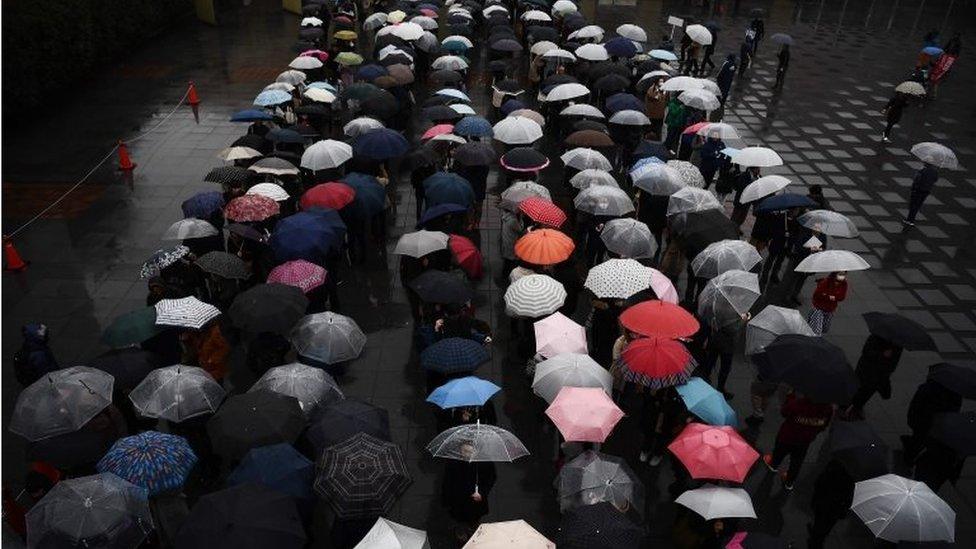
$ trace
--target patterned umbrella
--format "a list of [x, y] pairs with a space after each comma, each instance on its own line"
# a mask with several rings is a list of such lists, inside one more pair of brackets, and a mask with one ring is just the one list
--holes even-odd
[[652, 269], [644, 266], [633, 259], [610, 259], [591, 268], [585, 280], [584, 287], [590, 290], [599, 298], [627, 299], [638, 293], [651, 287]]
[[101, 341], [114, 348], [120, 348], [142, 343], [158, 334], [161, 330], [156, 324], [156, 311], [154, 307], [145, 307], [116, 317], [102, 335]]
[[119, 439], [97, 464], [97, 470], [101, 473], [111, 473], [135, 485], [146, 489], [151, 496], [177, 490], [183, 486], [198, 459], [184, 437], [152, 431], [146, 431], [136, 435]]
[[567, 216], [560, 208], [550, 201], [544, 198], [533, 196], [525, 199], [519, 203], [519, 209], [532, 220], [543, 225], [555, 228], [561, 227], [567, 221]]
[[247, 392], [265, 390], [296, 398], [306, 416], [311, 416], [319, 409], [345, 398], [341, 390], [331, 376], [322, 369], [309, 366], [299, 363], [292, 363], [272, 368], [265, 372]]
[[305, 428], [305, 418], [296, 398], [264, 390], [236, 395], [228, 399], [207, 423], [207, 430], [215, 452], [230, 459], [240, 459], [252, 448], [272, 444], [294, 442]]
[[174, 247], [161, 249], [155, 252], [143, 265], [140, 272], [140, 277], [144, 279], [160, 275], [160, 270], [173, 264], [190, 253], [190, 249], [183, 245], [178, 245]]
[[686, 382], [696, 364], [685, 346], [678, 341], [659, 337], [648, 337], [635, 340], [628, 344], [621, 356], [624, 380], [655, 389], [672, 386]]
[[510, 285], [506, 291], [504, 297], [507, 315], [513, 317], [537, 318], [549, 315], [558, 310], [565, 302], [567, 294], [561, 283], [546, 275], [533, 274], [522, 277]]
[[178, 423], [190, 418], [215, 412], [225, 395], [224, 389], [202, 368], [179, 364], [157, 369], [152, 372], [128, 395], [139, 415], [150, 418], [158, 418]]
[[203, 302], [193, 296], [177, 299], [163, 299], [155, 304], [157, 326], [171, 326], [195, 329], [199, 329], [221, 314], [220, 310], [212, 305]]
[[472, 372], [491, 358], [485, 346], [467, 338], [452, 337], [443, 339], [431, 345], [422, 351], [420, 355], [421, 366], [426, 370], [446, 374], [466, 373]]
[[565, 512], [562, 516], [557, 537], [557, 546], [561, 549], [639, 549], [644, 533], [642, 529], [625, 515], [612, 503], [603, 501], [597, 503], [576, 507]]
[[111, 404], [114, 380], [112, 376], [100, 370], [84, 366], [76, 366], [48, 373], [24, 389], [17, 397], [9, 428], [13, 432], [31, 441], [36, 441], [76, 431]]
[[537, 229], [527, 233], [516, 241], [514, 249], [518, 258], [531, 264], [544, 266], [557, 264], [567, 260], [575, 248], [575, 243], [569, 236], [555, 229]]
[[226, 206], [224, 210], [225, 216], [229, 220], [241, 222], [251, 222], [262, 221], [280, 213], [280, 205], [274, 200], [265, 196], [254, 194], [249, 195], [245, 194], [231, 200]]
[[314, 464], [289, 444], [281, 443], [251, 449], [227, 478], [227, 486], [234, 486], [249, 482], [262, 484], [279, 492], [299, 499], [311, 499], [313, 495], [311, 486], [314, 480]]
[[268, 276], [267, 282], [287, 285], [296, 287], [307, 293], [324, 284], [328, 273], [323, 267], [301, 259], [286, 262], [272, 269]]
[[336, 515], [343, 519], [360, 518], [388, 513], [397, 499], [412, 482], [400, 448], [394, 444], [360, 432], [341, 443], [326, 449], [322, 455], [315, 483], [315, 491], [329, 502]]
[[221, 251], [211, 251], [199, 257], [193, 264], [208, 273], [227, 279], [233, 279], [244, 280], [250, 277], [251, 273], [247, 264], [237, 255]]
[[236, 166], [222, 166], [213, 169], [204, 177], [204, 181], [208, 182], [217, 183], [222, 185], [237, 184], [243, 184], [248, 182], [255, 176], [254, 173], [244, 168]]
[[554, 423], [564, 439], [568, 442], [604, 442], [615, 426], [624, 415], [623, 411], [614, 403], [602, 388], [584, 387], [563, 387], [546, 410], [546, 414]]
[[308, 306], [308, 299], [298, 287], [282, 284], [259, 284], [237, 295], [228, 310], [228, 315], [235, 326], [251, 334], [266, 332], [286, 334], [302, 319]]
[[258, 549], [270, 547], [281, 549], [299, 549], [305, 546], [306, 539], [301, 516], [292, 497], [257, 482], [246, 482], [238, 485], [204, 495], [194, 506], [177, 534], [174, 546], [184, 549], [210, 549], [218, 547], [232, 547], [238, 549]]
[[355, 359], [361, 354], [366, 342], [366, 336], [351, 318], [331, 312], [325, 312], [304, 316], [290, 332], [289, 339], [300, 356], [328, 364], [334, 364]]
[[727, 426], [713, 426], [690, 422], [667, 448], [680, 460], [694, 479], [702, 478], [732, 481], [742, 483], [752, 466], [759, 457], [758, 452], [736, 432], [734, 428]]
[[643, 484], [622, 458], [587, 450], [566, 464], [560, 471], [554, 483], [557, 488], [561, 512], [602, 502], [609, 502], [619, 509], [631, 508], [638, 512], [643, 512]]

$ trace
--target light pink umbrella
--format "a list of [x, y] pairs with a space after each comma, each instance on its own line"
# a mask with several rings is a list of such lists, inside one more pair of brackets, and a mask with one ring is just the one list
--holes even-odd
[[651, 276], [651, 288], [659, 300], [668, 302], [677, 305], [679, 301], [677, 292], [674, 286], [668, 277], [656, 269], [650, 268]]
[[546, 414], [551, 419], [567, 442], [604, 442], [620, 419], [624, 416], [623, 412], [610, 398], [602, 388], [593, 388], [563, 387], [547, 409]]
[[327, 274], [326, 270], [320, 266], [305, 260], [298, 259], [286, 262], [274, 268], [269, 274], [267, 280], [268, 283], [279, 283], [294, 286], [300, 288], [305, 294], [325, 283]]
[[536, 346], [536, 352], [546, 358], [550, 358], [559, 354], [568, 353], [587, 354], [586, 334], [583, 327], [561, 313], [557, 312], [534, 323]]
[[434, 126], [430, 128], [422, 135], [422, 139], [426, 140], [430, 139], [439, 135], [451, 133], [454, 127], [452, 124], [440, 124]]

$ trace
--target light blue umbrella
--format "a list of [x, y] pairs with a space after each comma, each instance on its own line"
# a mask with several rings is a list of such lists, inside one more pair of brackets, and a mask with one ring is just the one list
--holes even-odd
[[922, 49], [922, 53], [930, 56], [936, 58], [940, 57], [944, 53], [941, 48], [934, 46], [929, 46]]
[[437, 388], [428, 396], [427, 401], [436, 405], [443, 409], [467, 406], [482, 406], [495, 394], [500, 391], [500, 387], [490, 382], [474, 376], [469, 376], [452, 380]]
[[675, 386], [689, 411], [711, 425], [719, 426], [724, 425], [735, 427], [739, 424], [736, 413], [728, 404], [722, 393], [718, 391], [701, 378], [692, 376], [685, 384]]
[[634, 172], [648, 165], [653, 164], [663, 164], [664, 162], [660, 159], [654, 156], [643, 158], [634, 163], [630, 171]]
[[650, 57], [661, 60], [668, 61], [676, 61], [678, 58], [674, 53], [666, 50], [654, 49], [649, 52]]
[[282, 90], [276, 90], [272, 89], [263, 91], [255, 98], [253, 104], [257, 106], [265, 107], [277, 105], [291, 101], [292, 95], [289, 93]]

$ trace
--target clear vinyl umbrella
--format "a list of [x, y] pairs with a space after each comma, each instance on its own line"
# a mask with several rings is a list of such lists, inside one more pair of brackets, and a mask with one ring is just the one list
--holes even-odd
[[662, 163], [651, 162], [638, 167], [629, 172], [635, 187], [656, 196], [669, 196], [688, 185], [681, 172], [673, 166]]
[[801, 313], [795, 309], [786, 308], [773, 305], [768, 305], [749, 321], [746, 327], [745, 355], [750, 355], [763, 352], [766, 346], [774, 341], [778, 336], [786, 334], [797, 334], [811, 337], [816, 335], [810, 327]]
[[728, 123], [714, 122], [705, 125], [698, 130], [696, 134], [707, 138], [720, 139], [725, 140], [740, 139], [740, 136], [735, 128]]
[[592, 186], [607, 186], [619, 188], [619, 185], [613, 175], [607, 171], [600, 169], [585, 169], [571, 177], [569, 181], [570, 185], [577, 189], [585, 189]]
[[548, 403], [553, 401], [563, 387], [598, 387], [610, 394], [612, 387], [612, 378], [608, 371], [587, 355], [574, 353], [563, 353], [538, 363], [536, 367], [532, 385], [533, 391]]
[[715, 327], [721, 327], [740, 321], [741, 315], [746, 314], [761, 294], [758, 283], [758, 276], [754, 273], [738, 270], [730, 270], [722, 273], [709, 281], [700, 295], [698, 302], [698, 311], [699, 317], [708, 321]]
[[790, 185], [790, 181], [785, 177], [778, 175], [768, 175], [759, 178], [746, 186], [743, 191], [740, 198], [740, 202], [744, 204], [755, 201], [775, 193], [785, 188]]
[[299, 355], [328, 364], [333, 364], [354, 359], [358, 357], [366, 343], [366, 337], [356, 323], [351, 318], [331, 312], [324, 312], [305, 316], [292, 330], [289, 338]]
[[296, 398], [306, 416], [311, 416], [315, 411], [344, 398], [342, 391], [331, 376], [322, 369], [295, 362], [272, 368], [263, 374], [247, 392], [266, 390]]
[[530, 181], [517, 181], [511, 185], [504, 191], [500, 194], [500, 207], [514, 211], [518, 209], [518, 205], [525, 199], [530, 197], [535, 196], [551, 201], [551, 195], [547, 188], [537, 183]]
[[683, 92], [678, 96], [678, 100], [685, 105], [705, 112], [716, 110], [721, 106], [721, 102], [715, 94], [705, 89], [691, 89]]
[[601, 232], [601, 238], [609, 251], [625, 258], [641, 259], [654, 256], [654, 240], [649, 227], [644, 223], [632, 218], [622, 218], [608, 221]]
[[46, 374], [23, 390], [17, 397], [9, 429], [32, 442], [76, 431], [111, 404], [114, 381], [113, 376], [98, 369], [82, 366], [75, 366]]
[[625, 215], [636, 210], [628, 194], [621, 189], [603, 185], [605, 186], [592, 186], [581, 191], [574, 199], [574, 204], [577, 209], [594, 215], [616, 217]]
[[568, 167], [579, 170], [594, 169], [610, 171], [613, 167], [609, 160], [600, 152], [589, 148], [579, 147], [565, 152], [560, 158], [564, 164]]
[[947, 147], [938, 143], [930, 142], [921, 142], [912, 146], [911, 151], [919, 160], [932, 165], [938, 168], [943, 168], [954, 169], [958, 168], [958, 160], [954, 152]]
[[952, 508], [925, 484], [893, 474], [888, 474], [856, 483], [851, 509], [878, 538], [893, 542], [918, 542], [939, 541], [954, 542], [956, 515]]
[[828, 250], [810, 254], [795, 267], [795, 272], [820, 273], [828, 273], [832, 272], [866, 270], [871, 266], [862, 258], [853, 252], [842, 250]]
[[178, 364], [154, 370], [137, 386], [130, 392], [129, 397], [138, 413], [144, 417], [165, 419], [177, 423], [193, 417], [215, 412], [225, 396], [225, 391], [206, 371], [198, 367]]
[[667, 214], [669, 216], [712, 209], [722, 209], [722, 205], [712, 193], [706, 190], [693, 187], [685, 187], [680, 189], [670, 196], [668, 205]]
[[433, 456], [469, 462], [511, 462], [530, 453], [523, 444], [513, 433], [502, 428], [492, 425], [478, 423], [472, 424], [466, 424], [450, 428], [440, 433], [428, 444], [427, 449]]
[[606, 501], [613, 504], [622, 511], [630, 508], [639, 512], [643, 511], [643, 484], [622, 458], [588, 450], [564, 465], [554, 483], [558, 491], [560, 510], [564, 512], [572, 508]]
[[697, 166], [687, 161], [679, 160], [670, 160], [665, 164], [678, 172], [687, 186], [698, 188], [703, 188], [705, 184], [704, 178]]
[[802, 226], [823, 234], [829, 236], [833, 236], [845, 238], [853, 238], [858, 236], [859, 232], [855, 224], [845, 215], [829, 210], [820, 209], [810, 211], [802, 214], [798, 217], [798, 221]]
[[695, 256], [691, 264], [693, 270], [696, 275], [703, 278], [713, 278], [724, 272], [731, 270], [749, 271], [763, 259], [754, 246], [742, 240], [722, 240], [709, 245]]

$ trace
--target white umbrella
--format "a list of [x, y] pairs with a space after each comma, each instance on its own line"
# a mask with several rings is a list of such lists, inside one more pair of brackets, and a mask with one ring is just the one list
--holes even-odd
[[167, 229], [161, 240], [183, 240], [188, 239], [203, 238], [219, 234], [219, 231], [210, 223], [204, 220], [192, 218], [187, 218], [174, 223]]
[[548, 14], [542, 11], [538, 10], [530, 10], [523, 13], [522, 18], [525, 21], [535, 21], [548, 22], [552, 21], [552, 17]]
[[218, 155], [219, 159], [230, 162], [238, 160], [254, 158], [262, 156], [262, 153], [250, 147], [242, 146], [234, 146], [223, 149]]
[[601, 238], [609, 251], [626, 258], [642, 259], [654, 256], [653, 247], [654, 243], [653, 236], [648, 226], [644, 223], [631, 218], [623, 218], [607, 221], [601, 233]]
[[[499, 549], [508, 548], [529, 549], [556, 549], [556, 545], [523, 520], [513, 520], [504, 522], [482, 523], [461, 549]], [[561, 2], [576, 6], [567, 0], [558, 0], [553, 7], [554, 11]]]
[[711, 45], [713, 38], [711, 33], [705, 26], [696, 24], [694, 25], [690, 25], [685, 28], [685, 33], [694, 41], [702, 45]]
[[295, 85], [291, 84], [287, 82], [274, 82], [264, 87], [262, 91], [274, 90], [278, 90], [285, 91], [290, 93], [295, 89]]
[[129, 397], [139, 415], [150, 418], [156, 418], [178, 423], [190, 418], [215, 412], [226, 395], [221, 385], [214, 380], [208, 372], [198, 367], [177, 364], [154, 370], [130, 392]]
[[503, 6], [499, 5], [492, 5], [487, 7], [482, 10], [482, 15], [487, 16], [497, 11], [508, 15], [508, 9]]
[[853, 221], [843, 214], [829, 210], [820, 209], [810, 211], [800, 215], [797, 219], [801, 226], [808, 228], [825, 235], [846, 238], [853, 238], [858, 236], [859, 231]]
[[573, 34], [576, 38], [589, 39], [593, 39], [598, 41], [602, 41], [605, 33], [604, 29], [597, 25], [587, 25], [571, 33], [570, 41], [573, 39]]
[[585, 44], [575, 49], [575, 54], [578, 58], [590, 61], [605, 61], [609, 59], [609, 54], [602, 44]]
[[801, 261], [794, 270], [797, 272], [816, 273], [826, 273], [844, 271], [856, 271], [869, 269], [870, 265], [862, 258], [853, 252], [842, 250], [827, 250], [811, 254]]
[[404, 22], [399, 24], [382, 28], [377, 32], [377, 36], [381, 36], [385, 34], [392, 34], [406, 41], [416, 40], [424, 35], [424, 29], [418, 24], [410, 22]]
[[569, 0], [557, 0], [552, 6], [551, 10], [553, 14], [558, 14], [563, 15], [571, 13], [578, 11], [576, 4]]
[[644, 165], [630, 172], [630, 176], [637, 188], [656, 196], [670, 196], [687, 185], [680, 172], [671, 165], [653, 162]]
[[[577, 116], [590, 117], [600, 119], [606, 118], [603, 112], [593, 105], [586, 103], [578, 103], [576, 104], [570, 105], [559, 112], [560, 116]], [[551, 91], [549, 95], [551, 97]]]
[[425, 531], [409, 527], [380, 517], [373, 526], [353, 549], [431, 549]]
[[464, 144], [468, 142], [465, 138], [451, 133], [447, 133], [445, 134], [439, 134], [430, 139], [430, 141], [441, 141], [454, 143], [459, 144]]
[[370, 15], [365, 19], [362, 26], [364, 30], [369, 31], [375, 30], [386, 24], [388, 17], [387, 13], [379, 12]]
[[525, 276], [512, 283], [505, 292], [504, 299], [506, 306], [506, 313], [512, 317], [522, 317], [537, 318], [551, 314], [560, 308], [564, 304], [567, 294], [562, 284], [549, 276], [534, 274]]
[[641, 126], [650, 125], [651, 123], [650, 119], [642, 112], [628, 109], [619, 111], [613, 114], [609, 120], [610, 123], [628, 126]]
[[269, 369], [251, 387], [248, 392], [265, 390], [296, 398], [306, 416], [310, 416], [316, 411], [345, 398], [341, 390], [331, 376], [322, 369], [295, 362]]
[[340, 141], [329, 139], [325, 139], [317, 142], [308, 147], [304, 152], [301, 158], [301, 167], [314, 171], [336, 168], [352, 158], [352, 147], [348, 144]]
[[724, 140], [729, 139], [741, 139], [737, 131], [734, 127], [726, 123], [716, 122], [714, 123], [710, 123], [704, 126], [697, 131], [697, 134], [709, 138], [720, 139]]
[[256, 173], [276, 175], [276, 176], [289, 175], [299, 175], [299, 170], [290, 162], [282, 158], [274, 157], [268, 157], [257, 161], [247, 168], [247, 169]]
[[676, 503], [680, 504], [697, 513], [707, 520], [723, 518], [756, 518], [756, 516], [750, 496], [744, 489], [718, 486], [707, 484], [702, 487], [684, 492], [676, 499]]
[[550, 405], [563, 387], [590, 387], [601, 388], [610, 396], [613, 380], [608, 370], [600, 365], [586, 354], [570, 353], [563, 353], [536, 364], [532, 386], [534, 393], [542, 398]]
[[613, 167], [609, 160], [601, 152], [588, 148], [580, 147], [572, 149], [561, 155], [560, 159], [568, 167], [579, 170], [594, 169], [610, 171]]
[[745, 355], [751, 355], [763, 352], [766, 346], [774, 341], [778, 336], [786, 334], [793, 334], [811, 337], [816, 336], [809, 324], [800, 312], [795, 309], [786, 308], [773, 305], [768, 305], [747, 323], [746, 332]]
[[355, 138], [356, 137], [374, 129], [385, 128], [384, 124], [380, 121], [374, 118], [368, 117], [359, 117], [348, 122], [343, 128], [343, 132], [346, 136]]
[[470, 106], [466, 104], [462, 103], [455, 103], [450, 105], [450, 109], [454, 110], [460, 114], [467, 116], [468, 115], [477, 115], [477, 112]]
[[530, 181], [517, 181], [500, 194], [500, 207], [508, 209], [513, 211], [517, 209], [520, 202], [525, 199], [533, 196], [537, 196], [545, 199], [551, 201], [551, 195], [547, 188], [537, 183]]
[[440, 70], [453, 70], [458, 71], [467, 69], [469, 65], [464, 59], [459, 56], [453, 55], [444, 55], [434, 60], [431, 65], [432, 68]]
[[661, 84], [660, 89], [667, 92], [678, 91], [683, 91], [703, 89], [703, 87], [700, 79], [688, 76], [676, 76], [667, 80]]
[[897, 92], [915, 96], [926, 96], [926, 91], [923, 85], [914, 81], [905, 81], [895, 87], [895, 91]]
[[546, 50], [546, 52], [541, 56], [546, 59], [554, 59], [558, 61], [574, 62], [577, 61], [577, 57], [573, 53], [563, 49], [557, 48]]
[[549, 51], [554, 49], [558, 49], [558, 45], [553, 42], [544, 40], [534, 43], [530, 49], [530, 53], [534, 55], [542, 55]]
[[304, 70], [311, 70], [320, 68], [324, 65], [319, 59], [313, 56], [300, 56], [293, 59], [288, 65], [290, 68]]
[[588, 273], [583, 286], [595, 294], [596, 298], [627, 299], [640, 292], [650, 288], [652, 272], [650, 267], [646, 267], [633, 259], [610, 259], [591, 268]]
[[276, 82], [284, 82], [292, 85], [297, 86], [305, 81], [307, 77], [306, 73], [296, 70], [287, 70], [276, 76]]
[[315, 17], [305, 17], [300, 21], [300, 26], [322, 26], [325, 22], [319, 18]]
[[740, 197], [740, 202], [744, 204], [755, 201], [775, 193], [789, 186], [791, 182], [785, 177], [778, 175], [767, 175], [757, 179], [745, 187]]
[[163, 299], [155, 304], [157, 326], [170, 326], [194, 329], [199, 329], [221, 314], [220, 310], [212, 305], [203, 302], [193, 296], [177, 299]]
[[291, 331], [289, 338], [297, 353], [301, 356], [329, 364], [333, 364], [354, 359], [359, 356], [366, 342], [366, 337], [356, 323], [351, 318], [331, 312], [325, 312], [304, 316]]
[[290, 197], [289, 193], [279, 185], [271, 182], [266, 182], [253, 185], [245, 194], [252, 194], [264, 196], [276, 201], [285, 201]]
[[541, 126], [535, 121], [529, 118], [520, 116], [509, 116], [496, 123], [493, 128], [494, 139], [508, 145], [528, 145], [535, 142], [543, 136], [543, 131]]
[[546, 102], [569, 100], [574, 99], [588, 95], [591, 91], [585, 86], [578, 83], [564, 83], [556, 86], [549, 91], [545, 98]]
[[579, 189], [584, 189], [593, 186], [603, 185], [604, 186], [619, 187], [619, 185], [611, 173], [601, 169], [584, 169], [577, 174], [570, 178], [569, 182], [572, 187]]
[[617, 27], [616, 32], [618, 35], [633, 41], [640, 42], [647, 42], [647, 33], [640, 27], [633, 24], [623, 24]]
[[407, 15], [404, 11], [400, 10], [395, 10], [388, 13], [387, 18], [387, 22], [391, 24], [397, 24], [401, 22], [405, 19]]
[[769, 148], [763, 147], [746, 147], [741, 149], [732, 157], [731, 162], [746, 167], [769, 167], [778, 166], [783, 164], [783, 160], [776, 152]]
[[448, 235], [442, 232], [434, 231], [422, 230], [405, 234], [400, 237], [393, 252], [396, 255], [407, 255], [412, 257], [419, 258], [434, 252], [447, 248], [449, 239]]
[[753, 245], [741, 240], [720, 240], [709, 245], [695, 256], [691, 263], [694, 273], [698, 276], [704, 278], [713, 278], [726, 271], [735, 270], [748, 271], [762, 261], [762, 257]]
[[604, 185], [602, 186], [591, 186], [581, 191], [574, 199], [574, 204], [577, 209], [594, 215], [617, 217], [625, 215], [636, 210], [628, 194], [619, 188]]
[[652, 58], [668, 62], [677, 61], [679, 57], [672, 52], [667, 50], [658, 49], [654, 49], [647, 53]]
[[705, 111], [710, 111], [718, 109], [721, 105], [719, 98], [713, 93], [704, 89], [691, 89], [683, 92], [678, 96], [678, 100], [682, 103], [693, 108]]
[[954, 169], [958, 168], [958, 160], [954, 152], [947, 147], [938, 143], [930, 142], [921, 142], [912, 146], [911, 153], [924, 162], [939, 168], [943, 168]]
[[955, 523], [956, 515], [952, 508], [926, 485], [894, 474], [888, 474], [856, 483], [851, 508], [876, 537], [893, 542], [955, 541]]
[[329, 91], [321, 88], [307, 88], [303, 94], [304, 97], [312, 101], [324, 103], [332, 103], [337, 99], [336, 95]]
[[702, 211], [710, 209], [717, 209], [721, 210], [723, 206], [712, 193], [703, 189], [691, 187], [684, 187], [672, 194], [669, 198], [667, 213], [668, 216], [679, 214]]
[[524, 108], [513, 111], [509, 115], [509, 117], [519, 116], [523, 117], [528, 118], [534, 121], [542, 127], [546, 126], [545, 125], [545, 117], [540, 113], [530, 109]]
[[455, 98], [467, 102], [471, 101], [470, 97], [462, 91], [452, 88], [444, 88], [433, 92], [438, 95]]

